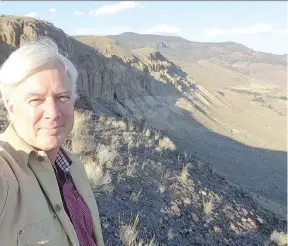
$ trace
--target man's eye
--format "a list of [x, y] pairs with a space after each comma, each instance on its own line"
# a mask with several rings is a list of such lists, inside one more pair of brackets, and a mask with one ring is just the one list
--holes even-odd
[[34, 102], [38, 102], [42, 100], [40, 99], [31, 99], [29, 102], [29, 103]]
[[68, 96], [60, 96], [60, 99], [64, 101], [67, 101], [71, 98]]

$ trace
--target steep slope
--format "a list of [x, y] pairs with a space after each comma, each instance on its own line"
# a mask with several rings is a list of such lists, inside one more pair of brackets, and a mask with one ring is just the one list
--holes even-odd
[[[259, 208], [246, 193], [230, 185], [222, 178], [215, 174], [211, 167], [200, 162], [192, 155], [177, 150], [175, 144], [166, 136], [151, 128], [122, 118], [108, 117], [95, 117], [91, 111], [80, 112], [76, 110], [77, 134], [71, 138], [72, 146], [82, 147], [81, 156], [99, 203], [101, 217], [107, 246], [136, 246], [144, 245], [148, 246], [165, 245], [169, 246], [214, 245], [244, 246], [260, 245], [275, 246], [269, 238], [273, 231], [284, 232], [287, 227], [284, 221], [277, 220], [274, 215]], [[89, 132], [90, 134], [81, 134], [81, 132]], [[153, 243], [149, 243], [153, 237]]]
[[147, 47], [148, 48], [137, 49], [133, 50], [148, 68], [151, 75], [155, 74], [156, 79], [160, 80], [167, 83], [171, 83], [181, 91], [185, 91], [185, 85], [187, 87], [196, 82], [191, 78], [177, 66], [172, 62], [166, 59], [160, 52], [153, 48]]
[[[254, 153], [259, 151], [253, 150], [226, 140], [219, 136], [226, 136], [253, 147], [286, 151], [285, 137], [283, 130], [286, 124], [285, 117], [280, 118], [276, 115], [280, 112], [276, 104], [276, 112], [271, 105], [271, 101], [265, 94], [269, 93], [275, 86], [269, 87], [266, 82], [266, 87], [261, 86], [261, 81], [217, 65], [210, 62], [211, 66], [215, 66], [214, 71], [202, 65], [206, 61], [201, 62], [202, 71], [197, 74], [195, 69], [193, 74], [202, 78], [208, 77], [205, 85], [211, 89], [209, 76], [214, 73], [215, 87], [211, 90], [215, 93], [210, 93], [202, 86], [194, 82], [184, 89], [181, 96], [173, 96], [163, 97], [159, 95], [155, 99], [145, 95], [141, 100], [137, 99], [125, 100], [121, 103], [133, 113], [137, 119], [145, 120], [150, 125], [164, 131], [180, 145], [190, 151], [199, 153], [198, 157], [213, 164], [217, 172], [219, 172], [232, 182], [243, 185], [250, 190], [261, 190], [268, 185], [257, 178], [268, 175], [270, 164], [278, 160], [276, 165], [279, 170], [285, 170], [285, 154], [266, 154], [262, 157], [255, 157]], [[172, 74], [183, 73], [180, 68], [169, 61], [155, 48], [147, 47], [132, 50], [129, 57], [137, 56], [142, 64], [147, 67], [152, 76], [161, 67], [160, 71], [169, 71], [171, 66], [175, 69]], [[268, 191], [266, 194], [262, 193], [261, 198], [268, 207], [285, 213], [285, 208], [264, 199], [270, 196]], [[273, 183], [284, 189], [285, 185], [285, 177], [281, 176], [281, 182], [275, 174]], [[110, 56], [115, 56], [121, 60], [121, 54], [113, 54], [115, 48], [105, 51]], [[242, 166], [242, 162], [254, 163], [247, 166], [247, 169]], [[237, 94], [237, 91], [247, 91], [247, 95]], [[280, 114], [285, 115], [284, 106]], [[236, 173], [232, 172], [235, 167], [239, 171]], [[223, 75], [223, 70], [227, 74], [225, 79]], [[122, 47], [125, 51], [127, 57], [128, 50]], [[93, 46], [98, 46], [96, 41]], [[286, 204], [283, 199], [281, 204]], [[249, 178], [246, 173], [251, 174]]]
[[[84, 36], [76, 36], [77, 40], [89, 45], [97, 50], [107, 57], [115, 57], [121, 63], [138, 69], [151, 76], [161, 83], [166, 84], [166, 88], [170, 88], [173, 93], [167, 93], [167, 90], [159, 92], [155, 97], [148, 95], [142, 95], [140, 101], [139, 98], [134, 98], [122, 100], [121, 104], [126, 106], [123, 108], [118, 108], [122, 115], [128, 108], [128, 112], [132, 112], [134, 117], [135, 115], [138, 120], [147, 120], [146, 109], [151, 107], [151, 110], [156, 112], [159, 110], [156, 105], [167, 107], [164, 110], [169, 118], [171, 113], [176, 110], [176, 114], [180, 113], [179, 109], [174, 109], [176, 101], [182, 97], [188, 99], [191, 110], [195, 111], [195, 118], [198, 114], [202, 114], [210, 120], [213, 114], [213, 110], [206, 105], [210, 104], [214, 99], [215, 102], [222, 103], [203, 87], [197, 83], [177, 66], [168, 60], [159, 52], [153, 48], [149, 47], [130, 51], [122, 47], [116, 42], [105, 37]], [[154, 113], [150, 116], [156, 120], [162, 120], [164, 118], [152, 116]], [[192, 117], [191, 124], [196, 121]], [[155, 108], [153, 105], [152, 101], [155, 101]], [[111, 48], [107, 50], [107, 44]], [[140, 104], [141, 109], [137, 108]], [[102, 42], [105, 40], [106, 44]]]

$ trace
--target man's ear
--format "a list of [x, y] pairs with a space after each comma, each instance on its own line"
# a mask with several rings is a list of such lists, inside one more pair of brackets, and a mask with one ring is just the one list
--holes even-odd
[[11, 96], [9, 98], [8, 96], [4, 98], [4, 103], [10, 117], [10, 119], [14, 111], [14, 104], [12, 99]]

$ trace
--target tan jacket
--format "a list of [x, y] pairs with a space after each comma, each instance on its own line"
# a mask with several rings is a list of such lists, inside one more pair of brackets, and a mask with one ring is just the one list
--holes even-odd
[[[0, 246], [29, 246], [39, 245], [50, 246], [78, 246], [79, 244], [76, 233], [64, 208], [57, 182], [52, 166], [45, 152], [41, 151], [36, 151], [22, 139], [18, 136], [11, 123], [4, 133], [0, 135]], [[98, 246], [104, 246], [102, 233], [97, 205], [83, 165], [77, 158], [67, 151], [66, 152], [71, 159], [72, 163], [70, 171], [76, 187], [80, 195], [88, 206], [92, 214], [94, 235]]]

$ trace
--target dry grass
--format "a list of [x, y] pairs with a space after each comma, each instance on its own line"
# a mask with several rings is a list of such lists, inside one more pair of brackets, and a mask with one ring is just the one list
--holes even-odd
[[85, 168], [88, 178], [93, 189], [99, 189], [101, 186], [109, 184], [112, 182], [112, 179], [110, 174], [109, 171], [106, 171], [105, 173], [103, 166], [99, 165], [99, 163], [94, 162], [91, 158], [83, 157], [81, 158]]
[[206, 216], [210, 216], [212, 213], [214, 208], [214, 204], [213, 199], [209, 199], [202, 197], [202, 200], [203, 210]]
[[112, 146], [98, 145], [98, 146], [96, 150], [96, 157], [98, 161], [99, 166], [103, 167], [104, 166], [108, 168], [111, 168], [113, 165], [115, 159], [118, 154], [115, 148]]
[[171, 228], [170, 228], [167, 234], [168, 240], [172, 240], [175, 236]]
[[107, 126], [111, 126], [115, 128], [117, 128], [117, 130], [120, 130], [127, 131], [128, 126], [127, 125], [125, 121], [123, 120], [118, 120], [113, 117], [110, 117], [100, 116], [98, 120], [98, 122], [105, 124]]
[[154, 137], [155, 140], [159, 140], [160, 136], [161, 136], [160, 131], [156, 131], [158, 132], [155, 132]]
[[134, 141], [133, 137], [128, 135], [127, 138], [125, 135], [125, 140], [127, 144], [128, 152], [130, 152], [130, 151], [134, 146]]
[[273, 231], [271, 235], [270, 236], [270, 241], [274, 242], [275, 243], [279, 246], [283, 246], [288, 244], [288, 238], [287, 234], [283, 233], [284, 232]]
[[144, 127], [142, 132], [143, 134], [144, 135], [149, 138], [151, 135], [151, 130], [149, 129], [150, 128]]
[[188, 166], [187, 166], [183, 167], [183, 168], [180, 175], [181, 182], [184, 184], [187, 184], [187, 181], [189, 174]]
[[[112, 178], [110, 173], [107, 169], [112, 167], [115, 162], [115, 158], [117, 158], [118, 154], [114, 144], [108, 146], [101, 144], [94, 143], [92, 137], [87, 133], [89, 120], [91, 120], [91, 114], [84, 112], [75, 111], [75, 122], [74, 127], [71, 138], [71, 149], [74, 153], [79, 154], [90, 150], [94, 150], [93, 154], [89, 154], [89, 157], [82, 155], [81, 158], [83, 163], [92, 188], [96, 190], [100, 190], [104, 185], [108, 185], [112, 182]], [[106, 124], [107, 118], [103, 117], [98, 120]], [[110, 119], [109, 125], [112, 121]]]
[[134, 124], [132, 119], [129, 119], [128, 125], [128, 129], [129, 131], [133, 131], [134, 129]]
[[9, 121], [9, 117], [7, 109], [5, 107], [4, 102], [1, 96], [1, 92], [0, 95], [0, 132], [2, 132], [8, 125]]
[[153, 239], [149, 242], [151, 243], [144, 243], [141, 239], [138, 243], [137, 240], [138, 233], [137, 228], [139, 221], [139, 216], [137, 215], [133, 223], [129, 225], [122, 225], [120, 228], [120, 240], [123, 242], [124, 246], [156, 246]]
[[98, 121], [102, 123], [106, 122], [107, 117], [106, 117], [102, 115], [101, 115], [98, 120]]
[[156, 244], [155, 244], [153, 239], [149, 242], [151, 243], [144, 243], [141, 239], [140, 242], [136, 245], [139, 246], [156, 246]]
[[159, 190], [161, 194], [165, 192], [166, 189], [164, 185], [163, 184], [159, 184]]
[[139, 201], [140, 195], [142, 191], [141, 189], [139, 192], [132, 192], [131, 197], [132, 200], [136, 202]]
[[137, 227], [139, 220], [138, 214], [135, 219], [133, 224], [129, 225], [124, 225], [120, 227], [120, 238], [123, 243], [125, 246], [129, 246], [136, 245], [136, 241], [138, 232], [137, 231]]
[[174, 151], [175, 149], [176, 151], [176, 146], [168, 137], [164, 137], [164, 138], [159, 140], [159, 146], [161, 149]]
[[127, 166], [126, 175], [129, 176], [133, 177], [136, 170], [136, 163], [137, 163], [135, 159], [131, 153], [129, 153], [128, 163]]
[[91, 114], [86, 112], [80, 112], [76, 110], [75, 109], [74, 125], [73, 129], [71, 133], [71, 148], [72, 152], [78, 154], [84, 151], [90, 150], [94, 148], [94, 144], [92, 140], [89, 136], [89, 134], [87, 134], [88, 124], [91, 118]]
[[118, 121], [117, 122], [116, 127], [119, 127], [121, 130], [126, 131], [127, 130], [127, 126], [126, 122], [125, 122], [122, 120]]

